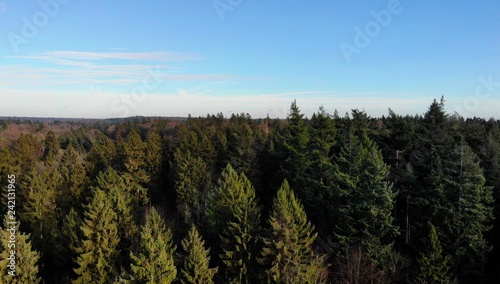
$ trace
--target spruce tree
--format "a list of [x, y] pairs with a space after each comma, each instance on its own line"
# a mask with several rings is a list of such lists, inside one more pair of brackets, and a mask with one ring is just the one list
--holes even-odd
[[112, 280], [117, 270], [115, 265], [117, 257], [119, 253], [117, 247], [120, 241], [118, 229], [118, 218], [113, 206], [110, 196], [102, 190], [98, 189], [94, 191], [94, 195], [90, 203], [85, 208], [84, 220], [80, 228], [83, 238], [76, 250], [78, 257], [74, 260], [79, 267], [74, 270], [77, 275], [77, 279], [73, 283], [78, 284], [99, 283], [106, 283]]
[[454, 223], [458, 234], [453, 243], [458, 270], [461, 275], [479, 276], [486, 261], [486, 255], [490, 250], [490, 246], [486, 239], [486, 233], [490, 230], [493, 219], [493, 193], [491, 187], [485, 186], [486, 180], [482, 170], [478, 162], [477, 157], [469, 146], [463, 144], [458, 147], [461, 157], [459, 178], [455, 185], [459, 192], [457, 211], [457, 215]]
[[50, 129], [46, 135], [44, 142], [45, 150], [44, 148], [43, 160], [48, 163], [53, 162], [57, 157], [60, 147], [59, 143], [53, 131], [51, 130]]
[[[38, 276], [39, 271], [38, 264], [40, 258], [40, 254], [32, 248], [29, 234], [22, 233], [19, 229], [19, 221], [14, 224], [8, 224], [14, 220], [11, 220], [6, 213], [3, 223], [3, 227], [0, 230], [0, 275], [1, 283], [10, 284], [22, 284], [29, 283], [38, 284], [41, 280]], [[15, 252], [15, 271], [13, 275], [10, 268], [12, 255], [11, 252]], [[10, 243], [11, 235], [14, 231], [15, 242]]]
[[151, 177], [147, 172], [146, 155], [145, 157], [146, 149], [146, 143], [142, 141], [141, 137], [134, 127], [127, 136], [125, 142], [121, 145], [123, 146], [124, 162], [124, 168], [126, 173], [126, 178], [130, 180], [139, 185], [144, 186], [150, 181]]
[[443, 254], [443, 250], [435, 227], [430, 223], [430, 231], [429, 235], [430, 241], [430, 246], [425, 253], [422, 254], [419, 261], [420, 265], [420, 274], [419, 278], [427, 283], [446, 284], [451, 283], [451, 277], [450, 273], [451, 269], [449, 262], [449, 257]]
[[306, 120], [297, 105], [296, 101], [294, 100], [291, 105], [287, 119], [287, 123], [283, 133], [280, 137], [282, 148], [283, 161], [280, 170], [280, 175], [281, 179], [287, 179], [293, 187], [299, 189], [299, 197], [304, 198], [308, 203], [308, 193], [302, 191], [306, 189], [307, 182], [305, 176], [307, 170], [310, 166], [310, 162], [307, 156], [307, 147], [310, 140], [308, 129], [306, 124]]
[[321, 274], [325, 268], [323, 264], [323, 257], [316, 255], [313, 250], [313, 244], [318, 234], [314, 232], [314, 228], [308, 220], [305, 212], [302, 206], [289, 186], [288, 182], [285, 180], [278, 192], [273, 204], [273, 210], [270, 215], [269, 224], [270, 228], [267, 235], [264, 239], [264, 247], [262, 253], [263, 257], [263, 262], [271, 266], [267, 271], [269, 281], [273, 283], [321, 283], [325, 280], [321, 278]]
[[145, 225], [141, 226], [141, 230], [139, 243], [139, 247], [136, 253], [132, 252], [130, 254], [132, 260], [131, 267], [131, 275], [134, 283], [168, 284], [175, 280], [177, 274], [177, 270], [175, 266], [173, 256], [175, 249], [172, 239], [172, 233], [166, 226], [161, 216], [154, 207], [147, 215]]
[[188, 225], [195, 224], [199, 224], [201, 214], [204, 210], [204, 201], [211, 183], [211, 176], [208, 168], [204, 161], [199, 157], [193, 157], [189, 152], [181, 153], [178, 149], [174, 155], [173, 169], [175, 180], [175, 188], [177, 196], [177, 209], [183, 220]]
[[212, 284], [214, 275], [217, 273], [218, 268], [210, 268], [209, 266], [210, 262], [209, 249], [205, 249], [205, 243], [194, 224], [190, 229], [187, 236], [183, 239], [181, 243], [183, 251], [181, 255], [180, 282], [184, 284]]
[[374, 260], [379, 261], [391, 250], [392, 239], [397, 233], [396, 228], [393, 224], [392, 214], [394, 195], [391, 185], [388, 181], [389, 170], [382, 157], [381, 152], [373, 141], [366, 137], [362, 144], [355, 135], [351, 134], [350, 139], [342, 148], [335, 161], [335, 177], [336, 185], [334, 201], [335, 219], [334, 237], [341, 249], [341, 253], [345, 254], [348, 248], [357, 245], [362, 245]]
[[117, 152], [115, 143], [104, 134], [101, 131], [97, 136], [86, 158], [87, 162], [87, 169], [90, 178], [96, 177], [98, 173], [109, 166], [116, 168], [118, 168], [116, 164], [117, 162]]
[[224, 264], [224, 270], [227, 280], [233, 283], [251, 283], [255, 273], [253, 273], [256, 262], [256, 248], [260, 219], [260, 209], [257, 204], [255, 190], [249, 181], [243, 173], [239, 175], [235, 172], [233, 168], [228, 164], [222, 173], [215, 192], [210, 201], [207, 215], [212, 234], [220, 234], [220, 257]]
[[63, 215], [67, 214], [71, 208], [81, 208], [81, 204], [83, 200], [82, 195], [87, 185], [87, 180], [85, 167], [80, 157], [74, 148], [70, 145], [65, 151], [61, 159], [58, 170], [61, 175], [60, 191], [57, 202], [59, 207], [62, 209]]
[[333, 148], [336, 143], [336, 128], [333, 120], [323, 107], [320, 107], [318, 111], [312, 115], [310, 128], [311, 138], [307, 150], [307, 157], [310, 162], [310, 166], [306, 171], [306, 182], [303, 189], [298, 189], [306, 195], [302, 198], [304, 206], [309, 218], [317, 225], [319, 230], [325, 232], [331, 232], [332, 228], [331, 220], [334, 213], [331, 207], [333, 201], [334, 181], [334, 166], [332, 162]]

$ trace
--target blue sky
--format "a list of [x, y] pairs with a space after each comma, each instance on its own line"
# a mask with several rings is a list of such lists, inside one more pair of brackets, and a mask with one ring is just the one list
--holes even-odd
[[0, 115], [16, 116], [87, 117], [100, 118], [140, 115], [183, 116], [222, 112], [226, 114], [248, 112], [254, 117], [286, 117], [291, 100], [296, 99], [300, 108], [309, 116], [322, 104], [331, 113], [336, 109], [342, 114], [356, 108], [376, 117], [386, 114], [388, 107], [401, 114], [423, 114], [433, 99], [445, 95], [447, 111], [465, 116], [499, 117], [500, 99], [500, 1], [412, 1], [408, 0], [366, 1], [341, 0], [303, 1], [220, 0], [104, 1], [52, 0], [32, 1], [0, 0]]

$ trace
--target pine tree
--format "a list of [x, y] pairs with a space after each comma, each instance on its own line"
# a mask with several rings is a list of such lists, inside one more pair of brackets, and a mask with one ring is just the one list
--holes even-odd
[[58, 170], [62, 178], [60, 186], [61, 191], [59, 192], [57, 201], [58, 207], [62, 208], [63, 215], [67, 214], [71, 208], [79, 208], [83, 200], [82, 195], [87, 185], [87, 180], [85, 167], [81, 159], [78, 154], [71, 145], [66, 150], [61, 158], [61, 162], [58, 167]]
[[[305, 177], [305, 172], [310, 166], [310, 162], [307, 157], [307, 148], [310, 138], [304, 117], [297, 105], [296, 101], [294, 100], [291, 105], [287, 120], [287, 124], [284, 133], [280, 137], [283, 148], [283, 162], [280, 171], [280, 175], [282, 179], [287, 179], [293, 187], [299, 190], [305, 189], [306, 182]], [[307, 193], [303, 192], [299, 192], [299, 197], [307, 198]]]
[[32, 243], [34, 248], [41, 253], [41, 261], [40, 272], [42, 277], [48, 281], [57, 281], [51, 277], [57, 276], [53, 272], [59, 270], [64, 263], [64, 259], [62, 259], [62, 252], [64, 249], [60, 241], [61, 232], [59, 226], [60, 210], [57, 206], [57, 202], [61, 180], [61, 176], [52, 163], [49, 168], [43, 169], [40, 173], [34, 169], [28, 173], [20, 184], [19, 189], [23, 192], [24, 202], [19, 214], [21, 222], [26, 226], [31, 234]]
[[458, 181], [455, 185], [459, 192], [457, 214], [455, 221], [455, 226], [458, 233], [457, 237], [453, 245], [456, 250], [455, 256], [459, 271], [461, 275], [480, 275], [484, 264], [486, 261], [486, 255], [490, 250], [490, 246], [485, 238], [486, 234], [491, 228], [491, 224], [493, 220], [493, 201], [492, 188], [485, 185], [486, 181], [482, 170], [477, 160], [477, 157], [469, 146], [463, 144], [457, 148], [460, 150], [460, 172]]
[[146, 172], [151, 178], [146, 187], [149, 189], [149, 195], [151, 199], [158, 199], [160, 192], [163, 180], [163, 173], [162, 175], [163, 167], [163, 147], [162, 138], [160, 135], [158, 129], [152, 128], [148, 133], [145, 150], [145, 168]]
[[85, 206], [85, 217], [81, 229], [83, 237], [80, 244], [76, 250], [78, 256], [75, 261], [79, 267], [74, 270], [78, 277], [73, 283], [77, 284], [100, 283], [105, 283], [110, 281], [114, 278], [113, 276], [116, 272], [115, 262], [119, 252], [116, 248], [120, 241], [118, 230], [118, 219], [113, 207], [112, 201], [109, 195], [102, 190], [99, 189], [94, 192], [94, 196], [89, 204]]
[[336, 212], [334, 235], [336, 240], [342, 248], [341, 253], [347, 253], [347, 248], [361, 244], [373, 259], [378, 261], [391, 250], [391, 242], [383, 241], [385, 239], [391, 240], [397, 233], [391, 213], [393, 206], [394, 194], [388, 180], [389, 169], [384, 162], [380, 151], [372, 140], [366, 137], [362, 144], [351, 133], [350, 141], [343, 146], [335, 162], [335, 177], [336, 183], [334, 208]]
[[147, 165], [146, 164], [145, 155], [146, 151], [146, 143], [142, 141], [141, 137], [134, 127], [127, 136], [125, 142], [123, 143], [124, 163], [124, 167], [127, 174], [127, 178], [140, 185], [145, 186], [150, 181], [151, 177], [146, 170]]
[[211, 183], [211, 176], [207, 166], [203, 160], [199, 157], [193, 157], [189, 152], [181, 153], [178, 149], [174, 155], [173, 169], [175, 180], [175, 188], [177, 196], [177, 209], [182, 217], [184, 222], [188, 225], [194, 223], [199, 225], [201, 213], [204, 211], [204, 201]]
[[210, 258], [209, 253], [210, 249], [205, 249], [205, 243], [195, 226], [193, 224], [187, 235], [181, 242], [183, 253], [181, 259], [180, 282], [184, 284], [212, 284], [214, 275], [217, 273], [218, 268], [209, 268]]
[[104, 134], [101, 131], [97, 136], [86, 158], [89, 177], [92, 178], [96, 177], [101, 170], [106, 168], [110, 166], [117, 168], [117, 157], [116, 159], [117, 153], [116, 146], [111, 139], [110, 139]]
[[53, 133], [50, 129], [46, 135], [44, 142], [45, 150], [44, 148], [43, 160], [46, 162], [53, 162], [57, 157], [60, 147], [59, 143], [54, 133]]
[[147, 214], [145, 225], [141, 226], [141, 230], [139, 246], [137, 253], [130, 252], [132, 261], [131, 268], [131, 273], [134, 283], [166, 284], [171, 283], [175, 280], [177, 274], [177, 270], [174, 263], [173, 255], [175, 250], [175, 246], [172, 241], [172, 233], [166, 226], [160, 214], [154, 208]]
[[[39, 271], [38, 266], [40, 255], [37, 251], [33, 250], [30, 239], [30, 235], [22, 233], [19, 229], [19, 220], [15, 224], [11, 224], [8, 222], [13, 222], [6, 213], [4, 220], [3, 228], [0, 228], [0, 275], [1, 283], [10, 284], [18, 283], [19, 284], [29, 283], [38, 284], [41, 280], [38, 276]], [[12, 256], [11, 252], [15, 252], [15, 272], [13, 275], [10, 268]], [[15, 236], [15, 242], [10, 242], [13, 233]]]
[[307, 150], [307, 157], [310, 162], [310, 166], [306, 171], [306, 179], [305, 188], [299, 191], [305, 194], [303, 198], [304, 207], [310, 219], [317, 225], [319, 230], [325, 232], [331, 232], [332, 228], [331, 223], [331, 216], [334, 212], [330, 206], [332, 204], [334, 177], [332, 173], [334, 172], [334, 166], [332, 162], [333, 148], [336, 143], [336, 130], [333, 119], [321, 106], [317, 112], [312, 115], [310, 128], [311, 138]]
[[308, 220], [305, 212], [302, 206], [295, 196], [286, 179], [280, 188], [274, 201], [273, 208], [269, 221], [270, 229], [268, 235], [264, 240], [264, 246], [262, 254], [264, 258], [264, 263], [269, 263], [270, 267], [267, 271], [268, 278], [273, 283], [322, 283], [321, 274], [325, 268], [323, 264], [323, 258], [315, 254], [312, 247], [317, 235], [314, 231], [314, 228]]
[[430, 228], [430, 232], [429, 236], [430, 240], [430, 247], [427, 252], [422, 255], [419, 261], [420, 265], [420, 278], [428, 283], [445, 284], [451, 283], [451, 277], [450, 272], [451, 268], [449, 262], [449, 258], [443, 254], [443, 250], [435, 227], [431, 223]]
[[208, 217], [212, 234], [216, 234], [220, 232], [221, 253], [219, 254], [225, 266], [225, 273], [228, 280], [232, 283], [249, 283], [256, 274], [251, 274], [253, 268], [255, 264], [257, 236], [259, 231], [260, 215], [260, 209], [257, 204], [255, 190], [249, 181], [243, 173], [239, 175], [235, 172], [233, 168], [228, 164], [221, 174], [216, 191], [209, 202]]

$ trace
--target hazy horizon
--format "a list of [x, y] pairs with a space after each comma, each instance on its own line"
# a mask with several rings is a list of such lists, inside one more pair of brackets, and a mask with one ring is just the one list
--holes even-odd
[[354, 109], [365, 110], [372, 118], [388, 114], [388, 108], [401, 115], [423, 114], [434, 99], [445, 96], [445, 110], [450, 114], [457, 113], [464, 117], [498, 117], [497, 110], [500, 106], [500, 56], [498, 31], [500, 20], [497, 16], [500, 2], [406, 1], [391, 0], [357, 3], [350, 1], [317, 1], [304, 3], [240, 1], [163, 1], [137, 2], [50, 0], [31, 2], [0, 0], [0, 116], [82, 118], [111, 118], [137, 116], [202, 116], [219, 113], [229, 116], [233, 113], [248, 113], [253, 117], [285, 118], [293, 99], [308, 118], [322, 105], [332, 114], [335, 109], [341, 115]]

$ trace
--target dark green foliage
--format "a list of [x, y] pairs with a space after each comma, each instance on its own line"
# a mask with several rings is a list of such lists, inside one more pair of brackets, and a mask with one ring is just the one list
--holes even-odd
[[[41, 282], [41, 280], [38, 275], [38, 264], [40, 256], [38, 252], [33, 250], [30, 240], [29, 241], [30, 235], [22, 233], [19, 229], [19, 221], [14, 224], [9, 224], [12, 222], [6, 213], [3, 223], [3, 227], [0, 230], [0, 278], [4, 284], [16, 283], [20, 284], [29, 283], [37, 284]], [[12, 270], [7, 267], [11, 264], [11, 251], [15, 251], [15, 272], [14, 276], [8, 273]], [[10, 244], [12, 229], [15, 229], [15, 241]]]
[[181, 255], [180, 277], [180, 282], [184, 284], [212, 284], [214, 275], [217, 273], [218, 268], [209, 268], [210, 258], [209, 253], [210, 249], [205, 249], [205, 243], [195, 226], [193, 224], [187, 235], [181, 242], [183, 251]]
[[44, 148], [43, 160], [48, 163], [52, 162], [56, 159], [59, 152], [60, 146], [58, 141], [54, 133], [50, 130], [46, 135], [44, 143], [45, 149]]
[[[287, 119], [252, 119], [249, 114], [234, 114], [226, 119], [221, 113], [204, 117], [182, 119], [142, 118], [109, 120], [89, 123], [64, 122], [47, 125], [43, 123], [2, 122], [0, 127], [9, 131], [0, 132], [0, 185], [3, 193], [2, 210], [6, 212], [8, 175], [16, 174], [16, 212], [21, 222], [21, 231], [28, 233], [17, 238], [34, 246], [19, 253], [34, 256], [29, 265], [41, 279], [24, 280], [18, 283], [70, 283], [72, 278], [77, 283], [168, 283], [175, 281], [189, 283], [288, 283], [302, 283], [328, 281], [336, 283], [447, 283], [456, 280], [461, 283], [498, 283], [500, 279], [500, 120], [466, 117], [446, 114], [442, 99], [433, 102], [423, 115], [398, 115], [390, 109], [387, 117], [373, 118], [357, 109], [342, 117], [335, 111], [332, 116], [322, 107], [308, 119], [293, 101]], [[261, 231], [262, 220], [269, 220], [267, 231]], [[163, 218], [151, 206], [162, 207]], [[183, 248], [174, 258], [174, 247]], [[282, 183], [285, 177], [291, 187]], [[431, 222], [436, 231], [428, 229]]]
[[209, 206], [207, 214], [207, 222], [213, 235], [220, 234], [220, 257], [224, 265], [223, 269], [227, 280], [232, 283], [251, 283], [256, 274], [252, 272], [256, 264], [257, 242], [257, 238], [260, 228], [260, 208], [258, 207], [254, 189], [250, 182], [243, 173], [239, 175], [235, 172], [229, 163], [222, 173], [215, 191], [209, 202]]
[[173, 169], [175, 180], [175, 188], [177, 196], [177, 208], [185, 224], [190, 225], [194, 222], [195, 224], [199, 224], [201, 214], [204, 210], [204, 200], [206, 200], [207, 193], [211, 183], [211, 176], [208, 168], [204, 161], [199, 157], [194, 157], [189, 154], [191, 153], [182, 153], [178, 151], [174, 155]]
[[83, 237], [75, 251], [79, 255], [75, 260], [78, 267], [74, 269], [77, 277], [73, 283], [79, 284], [100, 283], [107, 283], [112, 279], [117, 270], [116, 263], [116, 259], [119, 253], [117, 247], [120, 241], [118, 225], [118, 217], [114, 210], [111, 196], [107, 193], [100, 189], [96, 189], [90, 204], [85, 206], [85, 210], [84, 219], [80, 228]]
[[365, 248], [372, 259], [380, 261], [390, 250], [392, 240], [396, 233], [396, 229], [393, 224], [392, 214], [394, 194], [388, 180], [388, 167], [384, 162], [380, 151], [371, 139], [365, 137], [365, 141], [360, 142], [356, 136], [350, 135], [350, 141], [343, 146], [335, 161], [335, 179], [337, 186], [334, 197], [336, 214], [334, 233], [335, 239], [341, 247], [341, 253], [345, 253], [349, 247], [360, 245]]
[[447, 284], [451, 283], [451, 267], [449, 263], [449, 257], [443, 254], [443, 249], [442, 249], [438, 234], [435, 227], [431, 223], [429, 236], [430, 240], [430, 245], [428, 249], [423, 253], [419, 261], [420, 265], [420, 279], [425, 281], [425, 283]]
[[132, 283], [139, 283], [164, 284], [172, 283], [175, 279], [177, 274], [177, 270], [174, 263], [173, 255], [175, 250], [175, 246], [172, 242], [172, 233], [166, 226], [161, 215], [153, 208], [146, 216], [146, 223], [141, 228], [139, 246], [136, 253], [132, 252], [129, 254], [132, 260], [131, 269]]
[[268, 264], [267, 277], [273, 283], [323, 283], [325, 279], [321, 279], [321, 275], [326, 269], [323, 263], [324, 259], [313, 252], [313, 244], [317, 235], [314, 231], [314, 228], [308, 220], [304, 210], [292, 191], [288, 183], [285, 179], [274, 200], [273, 209], [270, 216], [268, 233], [264, 240], [264, 247], [262, 252], [263, 258], [263, 263]]

